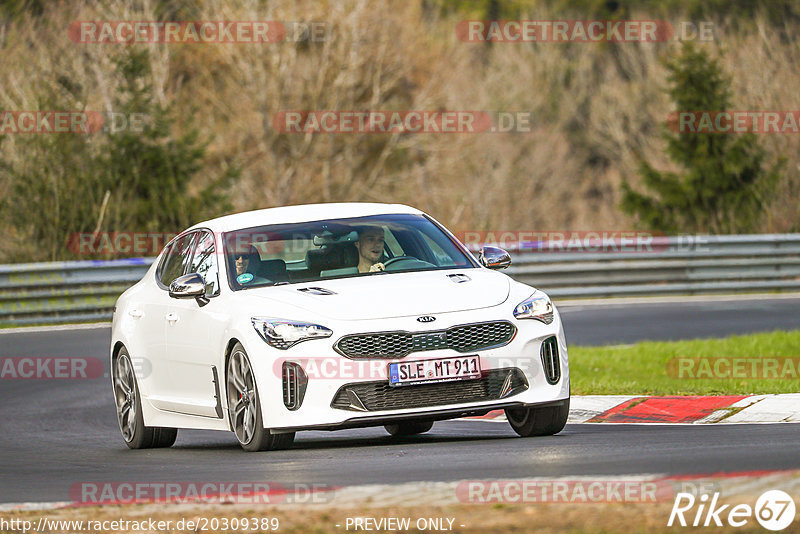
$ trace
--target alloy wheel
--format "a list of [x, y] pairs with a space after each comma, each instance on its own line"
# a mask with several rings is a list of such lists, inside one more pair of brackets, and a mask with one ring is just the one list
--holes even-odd
[[248, 444], [252, 439], [256, 428], [257, 406], [257, 398], [253, 373], [246, 355], [241, 351], [236, 351], [231, 355], [228, 365], [227, 382], [228, 404], [235, 433], [241, 444]]
[[124, 353], [116, 361], [114, 373], [114, 389], [116, 402], [118, 422], [124, 439], [129, 442], [133, 439], [136, 428], [136, 391], [133, 367], [128, 356]]

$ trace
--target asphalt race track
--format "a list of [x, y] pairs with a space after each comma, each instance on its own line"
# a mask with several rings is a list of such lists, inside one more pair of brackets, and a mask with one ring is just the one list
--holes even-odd
[[584, 306], [560, 307], [568, 343], [578, 345], [626, 344], [644, 340], [674, 340], [716, 337], [800, 328], [800, 298], [747, 299], [697, 301], [643, 304], [616, 303], [605, 306]]
[[[69, 487], [84, 482], [257, 481], [264, 482], [341, 485], [545, 476], [616, 475], [645, 473], [690, 474], [800, 468], [796, 445], [800, 438], [800, 425], [570, 425], [556, 437], [519, 439], [506, 424], [484, 421], [453, 421], [436, 423], [432, 431], [418, 438], [395, 440], [379, 428], [329, 432], [301, 432], [292, 450], [252, 454], [241, 452], [232, 434], [220, 432], [182, 431], [173, 449], [130, 452], [124, 445], [117, 426], [108, 378], [92, 380], [0, 380], [0, 503], [69, 501]], [[562, 309], [569, 342], [582, 345], [628, 343], [643, 339], [670, 339], [710, 337], [742, 333], [800, 328], [800, 298], [751, 299], [747, 300], [575, 307]], [[107, 360], [109, 328], [94, 329], [0, 334], [0, 357], [91, 356]]]

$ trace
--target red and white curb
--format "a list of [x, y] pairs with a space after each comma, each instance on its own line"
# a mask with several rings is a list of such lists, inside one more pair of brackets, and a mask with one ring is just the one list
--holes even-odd
[[[800, 393], [794, 394], [702, 396], [642, 396], [624, 395], [572, 396], [568, 423], [628, 423], [655, 424], [674, 423], [693, 424], [716, 423], [783, 423], [800, 422]], [[493, 411], [483, 416], [472, 419], [506, 422], [504, 411]]]

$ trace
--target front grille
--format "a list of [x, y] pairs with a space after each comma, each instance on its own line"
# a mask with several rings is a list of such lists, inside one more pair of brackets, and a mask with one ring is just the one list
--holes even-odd
[[516, 328], [509, 322], [504, 321], [502, 322], [495, 322], [466, 325], [454, 327], [447, 330], [447, 338], [448, 346], [459, 352], [468, 352], [496, 346], [504, 345], [511, 341], [516, 332]]
[[414, 345], [411, 334], [406, 332], [385, 332], [383, 333], [345, 336], [337, 342], [336, 347], [345, 356], [353, 358], [362, 357], [383, 357], [390, 358], [400, 355], [404, 356], [412, 352]]
[[561, 375], [561, 371], [559, 353], [557, 339], [553, 336], [544, 340], [541, 347], [541, 355], [546, 379], [549, 384], [556, 384], [560, 379]]
[[528, 389], [529, 385], [523, 372], [517, 368], [506, 368], [484, 372], [482, 378], [478, 379], [397, 387], [391, 387], [387, 381], [348, 384], [339, 389], [331, 404], [333, 408], [355, 411], [376, 411], [419, 408], [471, 402], [497, 400], [509, 397]]
[[341, 338], [335, 345], [336, 350], [348, 358], [400, 358], [414, 352], [443, 349], [451, 349], [463, 353], [507, 345], [513, 339], [517, 328], [507, 320], [455, 326], [444, 330], [414, 333], [401, 331], [347, 335]]

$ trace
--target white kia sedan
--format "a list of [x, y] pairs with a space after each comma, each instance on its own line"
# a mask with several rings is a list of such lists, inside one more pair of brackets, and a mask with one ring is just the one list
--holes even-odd
[[520, 436], [549, 435], [561, 431], [567, 420], [570, 396], [567, 349], [560, 316], [546, 294], [497, 271], [510, 265], [510, 255], [501, 249], [484, 247], [477, 258], [445, 228], [425, 213], [404, 205], [346, 203], [282, 207], [232, 215], [201, 223], [180, 234], [167, 245], [142, 280], [121, 295], [115, 306], [110, 354], [114, 395], [121, 433], [130, 448], [167, 447], [174, 443], [179, 428], [233, 431], [245, 451], [289, 448], [297, 431], [378, 426], [397, 436], [424, 433], [438, 420], [481, 415], [503, 408], [511, 426]]

